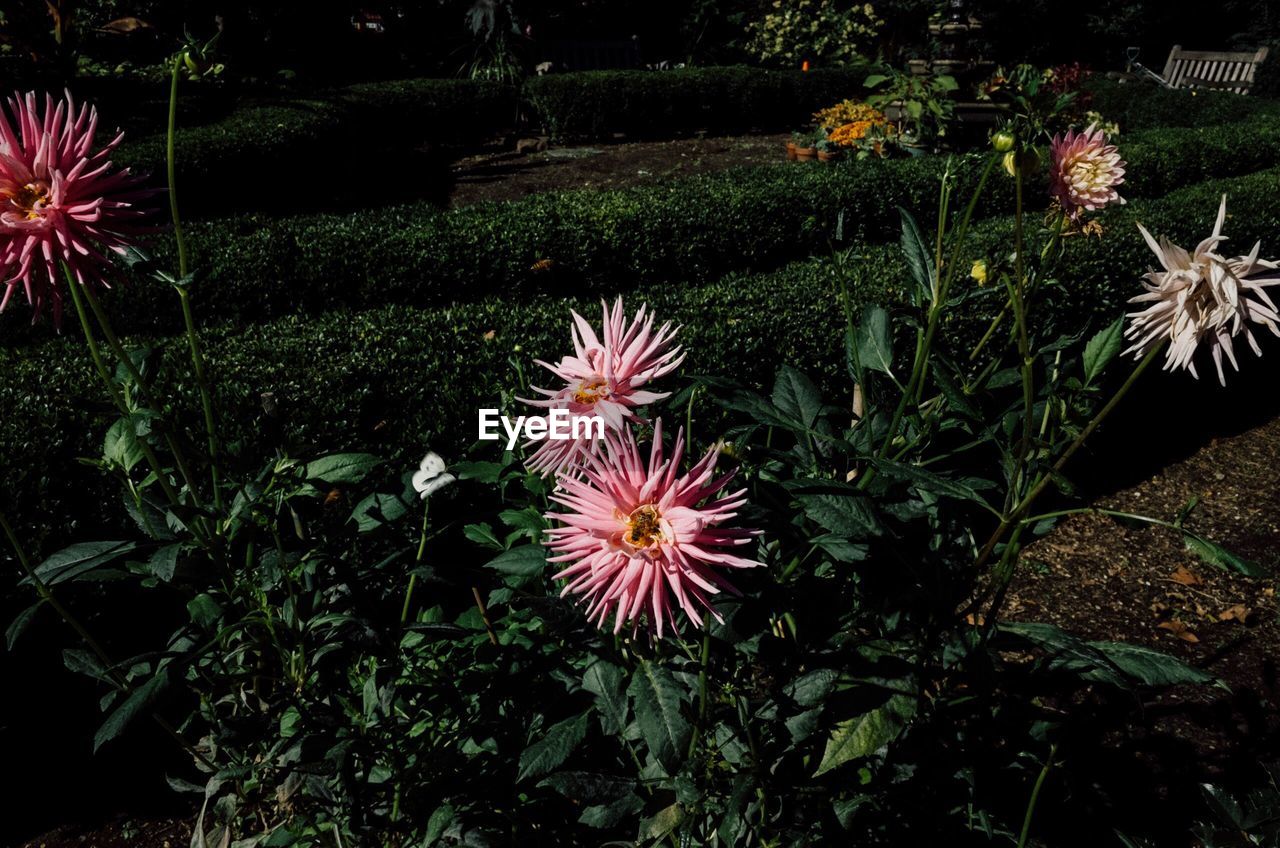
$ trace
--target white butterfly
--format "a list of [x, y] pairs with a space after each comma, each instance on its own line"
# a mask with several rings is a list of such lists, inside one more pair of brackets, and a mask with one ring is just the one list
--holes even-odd
[[440, 456], [434, 452], [429, 452], [421, 462], [419, 471], [415, 473], [412, 479], [412, 485], [419, 494], [421, 499], [425, 500], [437, 492], [456, 482], [456, 476], [446, 471], [447, 465]]

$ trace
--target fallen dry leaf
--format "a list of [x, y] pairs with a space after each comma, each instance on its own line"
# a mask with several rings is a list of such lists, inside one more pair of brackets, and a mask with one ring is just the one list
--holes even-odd
[[1199, 639], [1194, 633], [1189, 630], [1184, 622], [1176, 619], [1160, 623], [1158, 627], [1166, 630], [1178, 638], [1191, 643], [1198, 643]]
[[1196, 574], [1184, 566], [1179, 566], [1170, 579], [1174, 582], [1186, 586], [1194, 586], [1199, 585], [1202, 581]]
[[1242, 624], [1246, 624], [1253, 611], [1241, 604], [1237, 604], [1219, 613], [1218, 617], [1220, 621], [1226, 621], [1235, 620]]

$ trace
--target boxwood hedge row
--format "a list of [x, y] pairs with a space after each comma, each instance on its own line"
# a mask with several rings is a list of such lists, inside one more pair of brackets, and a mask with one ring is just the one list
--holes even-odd
[[[513, 127], [521, 115], [531, 132], [544, 131], [558, 139], [597, 140], [619, 133], [637, 137], [791, 129], [804, 124], [815, 110], [860, 92], [869, 67], [798, 72], [739, 67], [714, 67], [665, 71], [607, 71], [570, 73], [531, 78], [519, 89], [470, 80], [422, 79], [360, 84], [305, 96], [258, 93], [238, 107], [230, 91], [206, 87], [187, 97], [178, 134], [179, 184], [188, 213], [204, 215], [234, 212], [345, 208], [423, 198], [446, 201], [451, 179], [447, 159], [437, 153], [440, 145], [475, 144]], [[1280, 109], [1279, 103], [1218, 92], [1170, 91], [1143, 84], [1122, 85], [1100, 79], [1091, 84], [1095, 108], [1127, 131], [1158, 126], [1210, 126]], [[164, 172], [164, 136], [154, 134], [126, 141], [118, 159], [143, 171]], [[147, 96], [154, 113], [153, 127], [164, 115], [164, 103]], [[112, 119], [110, 90], [103, 90], [105, 118]], [[136, 105], [124, 114], [138, 120]]]
[[[935, 216], [939, 179], [948, 163], [944, 157], [842, 163], [832, 167], [800, 164], [743, 168], [657, 185], [602, 192], [586, 190], [542, 194], [511, 203], [491, 203], [442, 212], [422, 203], [343, 215], [312, 215], [274, 220], [258, 215], [200, 223], [189, 228], [196, 268], [204, 270], [198, 305], [206, 320], [257, 321], [284, 314], [393, 304], [424, 305], [475, 300], [490, 294], [614, 291], [649, 281], [707, 282], [734, 271], [760, 271], [828, 249], [838, 229], [846, 243], [874, 243], [895, 237], [899, 203], [928, 221]], [[1131, 198], [1156, 196], [1206, 178], [1246, 173], [1280, 163], [1280, 119], [1262, 117], [1221, 127], [1169, 129], [1124, 138], [1123, 153], [1129, 163], [1123, 194]], [[173, 326], [174, 297], [168, 291], [137, 281], [112, 293], [113, 308], [123, 330], [150, 331]], [[1011, 181], [998, 170], [980, 214], [1000, 214], [1013, 209]], [[984, 156], [975, 154], [954, 159], [959, 196], [975, 184]], [[0, 331], [10, 342], [26, 332], [20, 307], [5, 315]], [[158, 246], [161, 261], [170, 261], [166, 239]]]
[[[396, 305], [318, 315], [289, 315], [247, 331], [229, 324], [205, 330], [204, 340], [222, 419], [236, 442], [259, 452], [273, 448], [277, 440], [299, 446], [370, 449], [406, 464], [429, 445], [452, 456], [473, 440], [476, 407], [497, 405], [503, 388], [515, 387], [514, 356], [531, 373], [534, 358], [556, 358], [568, 343], [567, 309], [572, 306], [592, 316], [598, 308], [591, 298], [511, 295], [454, 306], [415, 307]], [[828, 259], [810, 259], [764, 275], [733, 274], [708, 284], [642, 286], [627, 296], [632, 306], [646, 300], [660, 315], [682, 323], [689, 358], [683, 370], [765, 383], [780, 363], [791, 363], [827, 383], [843, 379], [836, 268]], [[80, 342], [71, 335], [0, 352], [0, 471], [27, 526], [40, 530], [43, 515], [71, 515], [92, 524], [111, 511], [102, 481], [72, 458], [96, 454], [109, 410]], [[1188, 187], [1159, 200], [1137, 201], [1102, 215], [1105, 236], [1070, 239], [1059, 285], [1052, 289], [1052, 319], [1067, 330], [1083, 328], [1092, 318], [1115, 316], [1138, 287], [1138, 277], [1155, 262], [1134, 226], [1137, 220], [1187, 246], [1210, 232], [1221, 192], [1230, 193], [1229, 248], [1246, 253], [1256, 238], [1264, 239], [1264, 255], [1280, 254], [1280, 168], [1253, 175]], [[854, 297], [863, 302], [900, 302], [908, 277], [896, 248], [869, 246], [851, 266]], [[179, 405], [198, 432], [197, 403], [187, 377], [182, 338], [153, 340], [158, 380], [179, 387]], [[972, 341], [1000, 300], [995, 288], [946, 326], [948, 343], [958, 348]], [[1011, 223], [1004, 218], [984, 222], [974, 230], [966, 259], [1007, 255]], [[261, 414], [261, 394], [270, 393], [282, 411], [279, 422]], [[1180, 405], [1192, 404], [1192, 382], [1180, 376], [1176, 393]], [[1246, 353], [1241, 365], [1255, 376], [1263, 371]], [[1194, 391], [1217, 391], [1211, 379]], [[1249, 382], [1233, 380], [1233, 391]]]

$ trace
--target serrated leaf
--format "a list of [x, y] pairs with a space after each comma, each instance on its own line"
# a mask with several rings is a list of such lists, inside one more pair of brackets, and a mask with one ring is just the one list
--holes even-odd
[[893, 358], [891, 333], [888, 313], [880, 306], [868, 306], [864, 311], [857, 329], [856, 341], [859, 363], [863, 369], [869, 369], [892, 375]]
[[1123, 344], [1123, 316], [1095, 335], [1087, 342], [1083, 356], [1083, 360], [1086, 384], [1091, 383], [1120, 352]]
[[203, 629], [210, 629], [217, 621], [222, 613], [222, 608], [212, 596], [205, 592], [191, 599], [186, 605], [192, 621], [199, 627]]
[[674, 678], [668, 670], [645, 659], [638, 665], [633, 674], [628, 691], [641, 733], [651, 753], [671, 773], [684, 755], [691, 733], [691, 726], [681, 712], [681, 692]]
[[872, 459], [872, 463], [885, 476], [907, 482], [919, 490], [947, 496], [960, 500], [985, 504], [985, 500], [974, 490], [964, 483], [941, 476], [918, 466], [881, 459]]
[[133, 690], [111, 714], [95, 734], [93, 748], [95, 752], [104, 744], [118, 737], [140, 713], [146, 710], [155, 698], [168, 684], [168, 670], [161, 670], [143, 685]]
[[546, 569], [546, 550], [540, 544], [525, 544], [503, 552], [486, 564], [485, 568], [490, 568], [504, 575], [508, 584], [518, 586], [538, 579]]
[[171, 544], [156, 550], [148, 560], [146, 566], [149, 573], [164, 582], [170, 582], [175, 575], [177, 563], [182, 544]]
[[908, 267], [922, 294], [932, 293], [934, 279], [933, 260], [918, 223], [906, 208], [898, 206], [901, 220], [901, 234], [900, 243], [904, 253]]
[[355, 521], [359, 533], [366, 533], [393, 522], [404, 516], [410, 507], [400, 496], [384, 493], [374, 493], [361, 500], [354, 509], [349, 520]]
[[144, 457], [144, 452], [136, 434], [135, 422], [129, 418], [122, 418], [117, 420], [107, 432], [104, 438], [103, 457], [108, 463], [128, 471], [133, 469]]
[[804, 374], [788, 365], [784, 364], [780, 370], [775, 381], [772, 396], [773, 405], [782, 413], [807, 429], [812, 429], [822, 409], [822, 403], [819, 391], [810, 379]]
[[325, 456], [308, 463], [305, 470], [305, 477], [309, 480], [318, 480], [333, 484], [345, 483], [349, 484], [358, 482], [383, 461], [379, 458], [368, 453], [345, 453]]
[[623, 733], [628, 724], [628, 708], [624, 684], [624, 672], [618, 667], [603, 660], [597, 660], [584, 672], [583, 687], [594, 695], [600, 718], [602, 728], [607, 734], [617, 735]]
[[1189, 683], [1199, 684], [1215, 682], [1213, 676], [1166, 654], [1144, 646], [1108, 641], [1094, 641], [1087, 643], [1097, 650], [1124, 673], [1145, 685], [1166, 686]]
[[815, 778], [852, 760], [869, 757], [898, 736], [910, 716], [914, 714], [915, 704], [913, 700], [903, 695], [895, 695], [882, 706], [841, 722], [833, 731], [827, 743], [820, 765], [815, 773]]
[[1224, 570], [1232, 570], [1249, 577], [1264, 577], [1268, 575], [1268, 570], [1258, 564], [1235, 555], [1225, 548], [1198, 535], [1184, 530], [1183, 534], [1185, 547], [1206, 563]]
[[12, 650], [18, 639], [30, 624], [39, 608], [43, 605], [44, 601], [41, 599], [25, 609], [14, 618], [6, 629], [5, 637], [7, 650]]
[[[135, 543], [124, 541], [105, 541], [78, 543], [67, 547], [53, 554], [35, 568], [36, 575], [47, 585], [54, 585], [67, 581], [75, 580], [95, 570], [118, 560], [136, 549]], [[24, 583], [30, 583], [29, 578], [24, 578]]]
[[585, 739], [587, 728], [588, 714], [584, 713], [557, 723], [548, 728], [545, 734], [522, 752], [519, 761], [518, 782], [548, 774], [566, 761], [576, 747]]

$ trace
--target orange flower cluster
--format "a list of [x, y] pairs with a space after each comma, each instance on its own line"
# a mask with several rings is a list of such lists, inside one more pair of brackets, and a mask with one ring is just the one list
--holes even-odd
[[837, 127], [828, 134], [828, 138], [832, 143], [842, 147], [852, 147], [870, 134], [872, 130], [877, 128], [885, 135], [891, 135], [894, 129], [882, 115], [878, 120], [870, 119], [854, 121]]
[[822, 110], [814, 114], [814, 120], [820, 128], [831, 130], [845, 125], [864, 121], [877, 122], [885, 122], [885, 115], [870, 105], [852, 100], [845, 100], [837, 104]]

